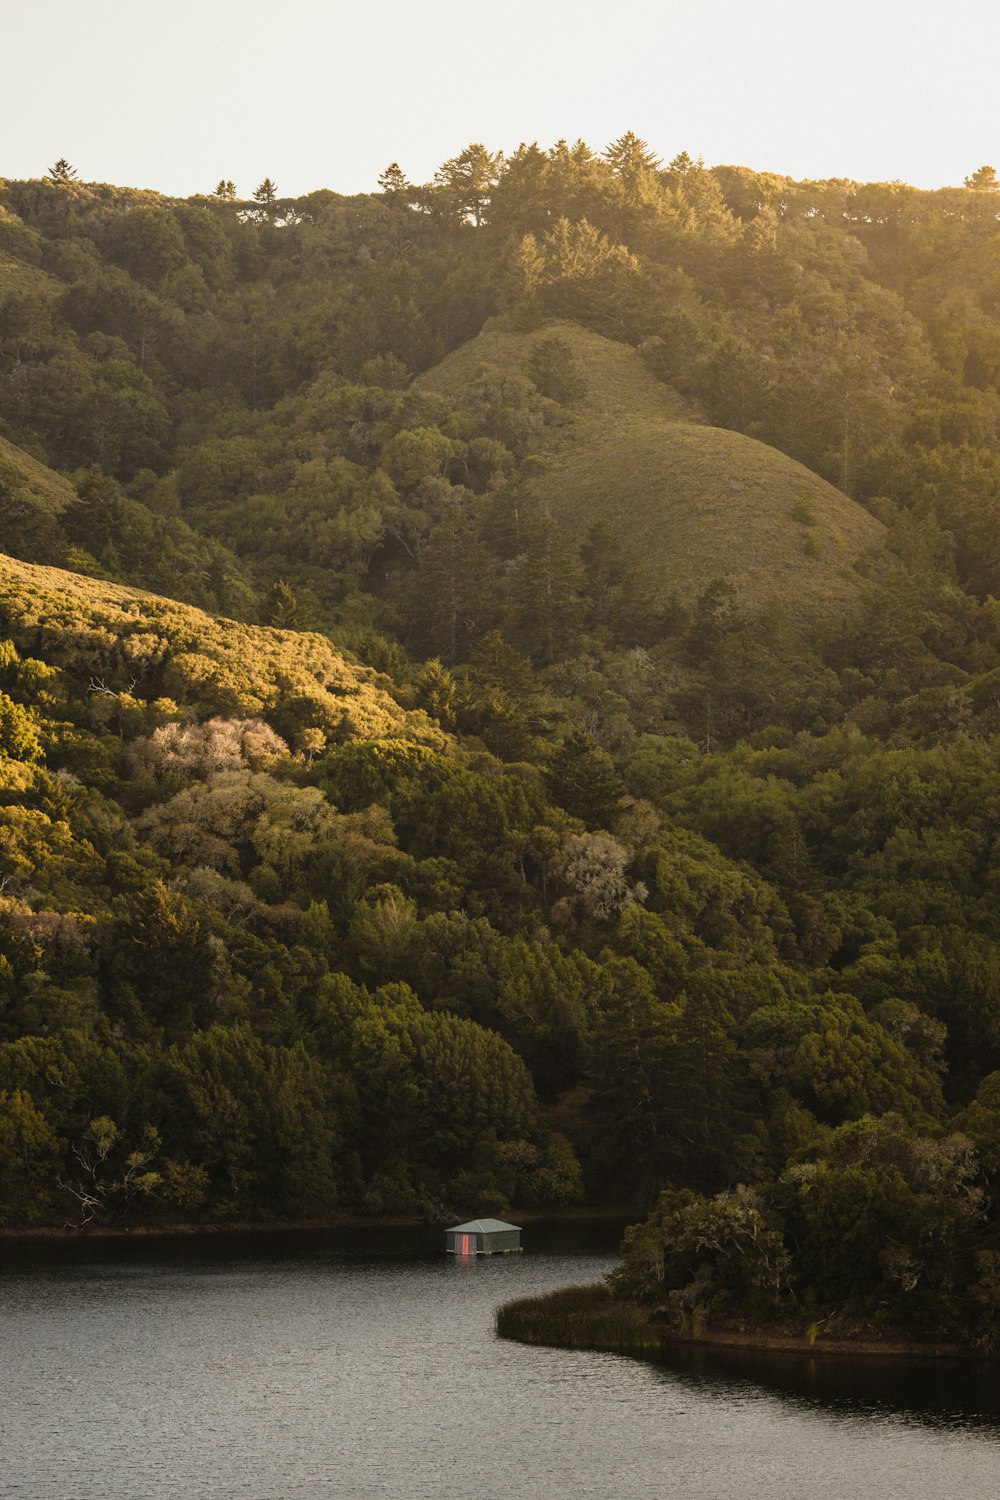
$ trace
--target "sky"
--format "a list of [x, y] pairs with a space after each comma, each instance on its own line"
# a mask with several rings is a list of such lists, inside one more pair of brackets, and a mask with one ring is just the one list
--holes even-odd
[[60, 156], [69, 159], [82, 179], [153, 188], [178, 197], [212, 190], [221, 177], [233, 180], [244, 197], [267, 175], [286, 197], [325, 187], [344, 193], [376, 191], [378, 173], [395, 160], [415, 183], [429, 181], [437, 167], [473, 141], [510, 152], [521, 142], [582, 138], [596, 151], [632, 129], [666, 162], [683, 149], [711, 164], [739, 164], [801, 178], [846, 177], [864, 181], [902, 180], [926, 188], [957, 184], [982, 163], [1000, 166], [1000, 114], [995, 107], [1000, 7], [981, 0], [847, 0], [824, 5], [805, 0], [477, 0], [63, 0], [0, 0], [0, 41], [4, 58], [0, 105], [0, 178], [40, 177]]

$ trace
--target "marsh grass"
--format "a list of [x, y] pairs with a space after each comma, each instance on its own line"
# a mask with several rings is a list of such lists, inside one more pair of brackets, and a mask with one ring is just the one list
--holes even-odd
[[521, 1342], [571, 1348], [627, 1352], [660, 1348], [661, 1335], [637, 1305], [615, 1300], [606, 1286], [597, 1284], [566, 1288], [540, 1297], [515, 1300], [500, 1307], [496, 1315], [496, 1331], [499, 1336]]

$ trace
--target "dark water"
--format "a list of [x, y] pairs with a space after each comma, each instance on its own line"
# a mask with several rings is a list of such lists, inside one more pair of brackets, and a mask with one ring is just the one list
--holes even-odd
[[277, 1500], [281, 1497], [511, 1500], [655, 1497], [710, 1500], [988, 1500], [1000, 1496], [1000, 1379], [981, 1370], [812, 1362], [796, 1358], [688, 1357], [657, 1365], [604, 1355], [526, 1348], [494, 1338], [493, 1309], [505, 1299], [599, 1277], [612, 1263], [611, 1253], [591, 1247], [574, 1254], [541, 1229], [529, 1236], [538, 1253], [459, 1263], [436, 1253], [437, 1240], [363, 1237], [313, 1240], [101, 1249], [6, 1253], [0, 1271], [0, 1495], [6, 1500]]

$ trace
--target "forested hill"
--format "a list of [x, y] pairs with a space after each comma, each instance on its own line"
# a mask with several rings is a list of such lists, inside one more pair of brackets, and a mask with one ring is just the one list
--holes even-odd
[[[606, 149], [523, 147], [507, 160], [472, 145], [418, 186], [393, 165], [372, 195], [283, 198], [268, 180], [244, 200], [229, 183], [190, 201], [80, 181], [65, 162], [37, 182], [0, 182], [0, 1218], [14, 1226], [321, 1217], [337, 1212], [459, 1214], [612, 1199], [643, 1209], [671, 1189], [636, 1248], [633, 1284], [660, 1297], [659, 1265], [691, 1317], [791, 1305], [811, 1318], [996, 1337], [1000, 1154], [1000, 926], [996, 913], [1000, 712], [1000, 298], [995, 274], [1000, 197], [989, 169], [936, 194], [895, 184], [807, 183], [678, 157], [665, 166], [631, 135]], [[746, 1253], [747, 1237], [769, 1248], [768, 1270]]]

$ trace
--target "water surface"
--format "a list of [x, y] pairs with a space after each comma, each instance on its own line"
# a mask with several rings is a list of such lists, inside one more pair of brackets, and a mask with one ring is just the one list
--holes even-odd
[[479, 1500], [626, 1500], [667, 1496], [685, 1500], [917, 1500], [993, 1500], [1000, 1492], [1000, 1412], [996, 1377], [962, 1367], [932, 1370], [759, 1357], [683, 1355], [655, 1364], [608, 1355], [530, 1348], [495, 1339], [492, 1312], [505, 1299], [599, 1278], [614, 1262], [608, 1251], [572, 1254], [539, 1231], [540, 1253], [457, 1262], [437, 1252], [437, 1239], [394, 1237], [203, 1245], [51, 1251], [42, 1264], [34, 1254], [7, 1255], [0, 1276], [0, 1494], [13, 1500], [283, 1500], [292, 1497], [413, 1500], [465, 1493]]

